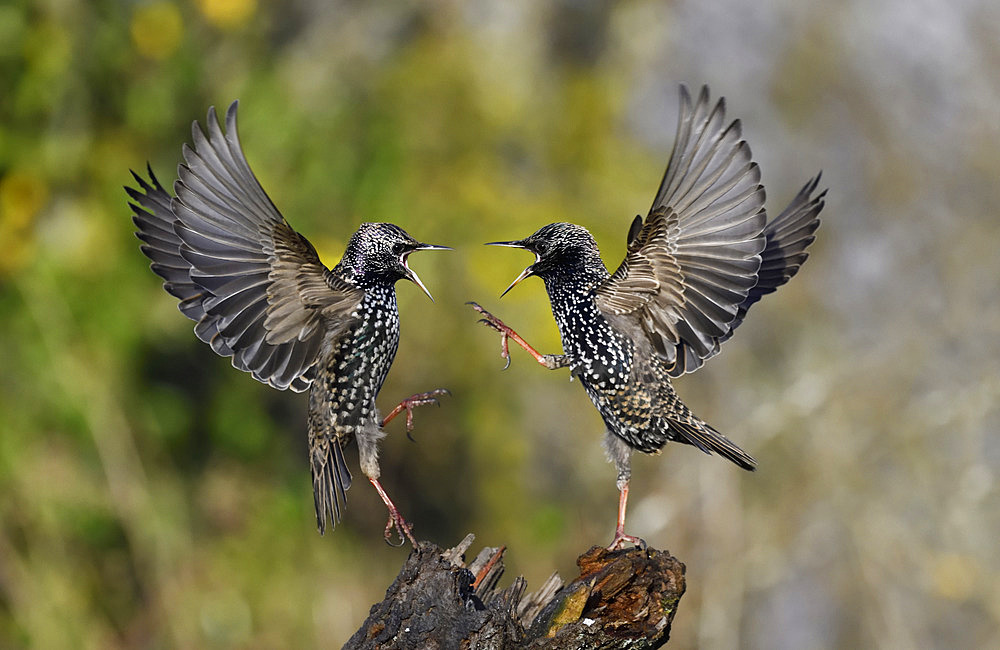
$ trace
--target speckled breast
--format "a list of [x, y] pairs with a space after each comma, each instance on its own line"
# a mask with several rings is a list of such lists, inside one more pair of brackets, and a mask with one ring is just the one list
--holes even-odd
[[399, 337], [399, 320], [395, 292], [392, 287], [384, 288], [368, 289], [358, 308], [359, 321], [350, 333], [342, 339], [328, 366], [327, 384], [329, 388], [328, 398], [338, 430], [352, 429], [365, 424], [373, 418], [375, 413], [375, 399], [390, 369], [398, 347]]
[[597, 308], [591, 292], [581, 296], [565, 295], [552, 296], [553, 313], [559, 329], [564, 350], [572, 359], [571, 371], [582, 380], [593, 385], [598, 390], [615, 390], [628, 382], [632, 366], [633, 345], [627, 338], [615, 331]]

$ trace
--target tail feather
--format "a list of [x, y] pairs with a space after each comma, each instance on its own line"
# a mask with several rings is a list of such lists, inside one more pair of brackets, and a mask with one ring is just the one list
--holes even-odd
[[709, 454], [714, 453], [719, 455], [746, 470], [751, 471], [756, 469], [757, 461], [711, 426], [703, 422], [683, 422], [671, 419], [670, 427], [680, 435], [680, 441], [690, 444]]
[[352, 477], [345, 460], [340, 439], [334, 438], [325, 445], [315, 451], [311, 459], [315, 509], [319, 533], [324, 535], [327, 521], [331, 522], [331, 529], [341, 521], [341, 509], [346, 507], [346, 492], [351, 486]]

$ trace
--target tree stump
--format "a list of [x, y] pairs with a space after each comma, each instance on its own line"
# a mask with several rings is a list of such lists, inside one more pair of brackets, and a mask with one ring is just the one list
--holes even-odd
[[507, 589], [498, 589], [505, 547], [483, 549], [466, 568], [463, 558], [474, 538], [470, 533], [457, 547], [444, 551], [430, 542], [422, 542], [409, 556], [382, 602], [373, 605], [367, 619], [343, 648], [350, 650], [399, 649], [487, 649], [536, 648], [557, 649], [625, 648], [634, 649], [657, 648], [666, 643], [679, 600], [685, 591], [684, 565], [665, 551], [635, 548], [614, 552], [595, 546], [577, 558], [581, 575], [567, 585], [554, 573], [538, 590], [525, 597], [526, 581], [518, 576]]

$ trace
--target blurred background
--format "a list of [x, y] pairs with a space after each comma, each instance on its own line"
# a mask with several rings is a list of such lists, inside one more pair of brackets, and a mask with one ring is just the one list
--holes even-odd
[[546, 372], [517, 349], [504, 373], [496, 337], [463, 302], [477, 299], [546, 353], [561, 350], [541, 281], [529, 279], [500, 302], [498, 294], [531, 259], [527, 253], [479, 246], [484, 241], [520, 238], [550, 221], [569, 220], [592, 229], [612, 270], [621, 259], [629, 220], [649, 207], [673, 143], [680, 82], [727, 96], [730, 117], [741, 117], [775, 213], [820, 168], [830, 192], [812, 257], [792, 283], [758, 305], [724, 353], [677, 386], [688, 405], [761, 461], [753, 475], [679, 444], [657, 457], [636, 457], [628, 529], [687, 563], [688, 588], [671, 635], [674, 648], [993, 647], [1000, 645], [1000, 374], [1000, 219], [1000, 5], [986, 0], [695, 2], [267, 2], [263, 0], [13, 0], [0, 6], [0, 641], [4, 648], [337, 647], [361, 624], [408, 554], [383, 544], [384, 507], [365, 481], [355, 482], [344, 523], [323, 539], [316, 533], [305, 447], [305, 397], [260, 385], [200, 344], [138, 249], [122, 185], [148, 162], [169, 187], [193, 121], [239, 97], [241, 137], [249, 161], [274, 202], [332, 266], [359, 221], [392, 220], [423, 241], [452, 245], [456, 252], [414, 255], [412, 263], [437, 299], [433, 304], [408, 282], [398, 286], [403, 331], [399, 354], [379, 401], [384, 411], [410, 393], [448, 386], [454, 396], [417, 413], [413, 444], [396, 421], [382, 447], [383, 482], [420, 537], [448, 547], [474, 531], [478, 546], [507, 544], [508, 577], [522, 573], [535, 588], [555, 569], [572, 578], [577, 554], [612, 538], [617, 495], [597, 412], [566, 372]]

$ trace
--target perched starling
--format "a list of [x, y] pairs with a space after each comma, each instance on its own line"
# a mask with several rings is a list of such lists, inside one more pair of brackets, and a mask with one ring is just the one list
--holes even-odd
[[195, 334], [222, 356], [231, 357], [233, 366], [278, 389], [309, 390], [308, 435], [318, 532], [339, 522], [351, 479], [343, 449], [354, 438], [358, 443], [361, 468], [390, 510], [385, 536], [389, 539], [393, 525], [415, 544], [410, 528], [380, 485], [377, 446], [387, 422], [405, 409], [410, 430], [413, 406], [435, 402], [444, 389], [412, 396], [398, 406], [382, 421], [374, 403], [396, 354], [399, 338], [399, 322], [394, 282], [407, 278], [431, 295], [406, 262], [413, 251], [447, 248], [420, 243], [399, 227], [388, 223], [363, 223], [349, 241], [341, 261], [332, 269], [325, 268], [311, 242], [290, 227], [263, 190], [244, 157], [237, 133], [237, 105], [235, 101], [227, 111], [225, 134], [212, 107], [208, 112], [206, 136], [196, 121], [193, 125], [193, 148], [185, 145], [174, 197], [169, 196], [149, 168], [150, 182], [132, 172], [140, 189], [127, 188], [143, 252], [153, 261], [151, 268], [165, 280], [164, 289], [180, 300], [180, 311], [196, 322]]
[[677, 396], [670, 380], [700, 368], [732, 334], [755, 302], [789, 280], [806, 259], [824, 202], [825, 191], [813, 197], [820, 176], [810, 180], [777, 218], [767, 221], [758, 167], [742, 137], [739, 120], [726, 125], [724, 99], [711, 106], [706, 86], [694, 104], [684, 86], [674, 150], [647, 218], [636, 217], [628, 232], [626, 258], [612, 275], [607, 271], [593, 237], [585, 228], [565, 222], [546, 225], [525, 239], [491, 244], [522, 248], [534, 253], [536, 258], [504, 292], [532, 274], [543, 279], [565, 351], [563, 355], [541, 355], [501, 321], [473, 303], [485, 324], [502, 333], [502, 353], [509, 366], [508, 339], [512, 339], [548, 369], [567, 367], [578, 378], [607, 425], [605, 444], [609, 459], [615, 463], [620, 497], [616, 533], [610, 548], [643, 541], [624, 532], [631, 450], [657, 454], [668, 441], [682, 442], [719, 455], [750, 471], [755, 468], [755, 460], [692, 412]]

